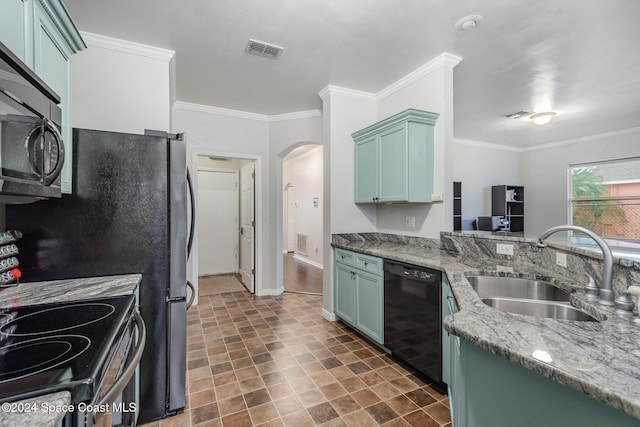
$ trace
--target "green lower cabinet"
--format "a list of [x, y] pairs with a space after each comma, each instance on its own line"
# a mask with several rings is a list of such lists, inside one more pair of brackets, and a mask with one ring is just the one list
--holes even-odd
[[335, 281], [334, 279], [335, 289], [335, 313], [344, 321], [352, 325], [355, 324], [355, 291], [356, 287], [355, 278], [355, 274], [352, 268], [335, 263], [334, 267]]
[[[342, 320], [361, 333], [380, 345], [384, 345], [383, 328], [383, 286], [382, 259], [340, 249], [336, 249], [334, 259], [334, 306], [335, 314]], [[354, 262], [358, 265], [362, 265], [363, 269], [353, 267]]]
[[372, 274], [359, 271], [356, 274], [356, 318], [355, 324], [356, 328], [363, 332], [376, 342], [383, 345], [383, 309], [382, 305], [383, 297], [383, 278]]
[[[458, 372], [464, 386], [463, 390], [453, 389], [454, 394], [463, 393], [463, 402], [457, 396], [453, 398], [455, 409], [454, 427], [469, 427], [564, 427], [568, 426], [595, 427], [611, 426], [620, 427], [640, 426], [639, 420], [581, 393], [500, 357], [464, 340], [460, 340], [460, 368]], [[464, 419], [457, 418], [459, 409], [464, 411]], [[464, 407], [459, 408], [461, 401]]]
[[[448, 385], [449, 404], [451, 417], [453, 426], [466, 426], [466, 422], [464, 382], [460, 370], [460, 339], [456, 336], [449, 334], [443, 327], [442, 334], [443, 381]], [[458, 312], [458, 307], [447, 278], [443, 273], [442, 284], [442, 313], [443, 319], [449, 315]]]

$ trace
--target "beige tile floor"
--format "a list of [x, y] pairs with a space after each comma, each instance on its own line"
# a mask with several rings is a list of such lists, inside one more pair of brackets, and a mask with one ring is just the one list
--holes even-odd
[[414, 375], [411, 370], [393, 360], [340, 322], [329, 322], [321, 316], [322, 296], [289, 293], [276, 297], [256, 297], [246, 292], [235, 292], [202, 297], [198, 306], [192, 307], [188, 314], [188, 389], [187, 408], [178, 415], [144, 425], [149, 427], [182, 426], [341, 426], [451, 426], [447, 396], [440, 393]]

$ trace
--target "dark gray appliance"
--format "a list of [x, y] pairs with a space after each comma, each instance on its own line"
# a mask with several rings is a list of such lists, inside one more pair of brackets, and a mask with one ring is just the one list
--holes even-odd
[[89, 300], [69, 301], [30, 306], [22, 306], [0, 309], [0, 402], [11, 402], [60, 391], [68, 391], [76, 410], [68, 412], [63, 425], [75, 427], [92, 427], [106, 413], [93, 411], [90, 407], [111, 409], [109, 415], [116, 425], [135, 425], [134, 416], [136, 385], [131, 379], [145, 343], [144, 323], [139, 316], [135, 307], [133, 294]]
[[411, 265], [385, 259], [384, 264], [384, 344], [394, 356], [411, 366], [434, 381], [436, 387], [445, 390], [442, 381], [441, 290], [441, 271]]
[[28, 205], [7, 206], [6, 223], [24, 234], [19, 246], [24, 281], [45, 280], [134, 273], [143, 273], [139, 292], [140, 311], [146, 325], [148, 339], [140, 365], [140, 423], [162, 418], [185, 407], [186, 337], [187, 175], [185, 142], [177, 136], [175, 140], [165, 133], [150, 135], [138, 135], [79, 129], [73, 129], [73, 194]]
[[0, 42], [0, 203], [29, 203], [45, 198], [61, 196], [60, 175], [64, 161], [64, 145], [60, 136], [61, 110], [59, 106], [60, 98], [4, 45]]

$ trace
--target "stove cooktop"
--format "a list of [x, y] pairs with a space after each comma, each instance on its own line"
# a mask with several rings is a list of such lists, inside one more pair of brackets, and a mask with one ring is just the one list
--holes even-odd
[[63, 390], [71, 391], [72, 403], [87, 402], [93, 398], [112, 350], [131, 318], [134, 308], [134, 295], [66, 302], [6, 309], [0, 309], [0, 401], [12, 401]]

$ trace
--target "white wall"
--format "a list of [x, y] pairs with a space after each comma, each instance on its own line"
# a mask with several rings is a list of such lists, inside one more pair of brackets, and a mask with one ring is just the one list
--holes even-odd
[[[307, 260], [319, 267], [323, 267], [323, 252], [324, 248], [323, 227], [323, 192], [323, 146], [318, 145], [299, 155], [296, 149], [285, 158], [283, 164], [283, 182], [285, 186], [290, 183], [294, 186], [297, 205], [291, 214], [295, 217], [296, 233], [308, 234], [307, 247], [307, 256], [295, 254], [303, 260]], [[318, 206], [313, 206], [313, 198], [318, 198]], [[286, 222], [286, 217], [283, 226]]]
[[[245, 159], [252, 159], [256, 161], [256, 291], [259, 295], [276, 293], [275, 267], [264, 258], [273, 251], [273, 232], [269, 226], [270, 202], [265, 193], [269, 186], [270, 166], [266, 160], [268, 156], [268, 125], [266, 121], [247, 117], [219, 114], [216, 109], [177, 102], [173, 107], [171, 131], [186, 133], [187, 149], [187, 165], [195, 171], [194, 157], [198, 155], [207, 155]], [[188, 278], [196, 285], [197, 279], [194, 269], [198, 262], [198, 251], [194, 250], [188, 266]], [[196, 221], [195, 239], [193, 245], [194, 249], [198, 247], [198, 222]], [[197, 177], [192, 176], [195, 188], [197, 188]]]
[[[520, 150], [513, 149], [503, 146], [473, 141], [454, 139], [453, 150], [453, 181], [460, 181], [462, 185], [462, 219], [473, 219], [491, 214], [491, 186], [504, 184], [513, 185], [524, 185], [520, 172]], [[526, 197], [528, 203], [528, 187]]]
[[567, 168], [570, 163], [595, 161], [634, 156], [640, 156], [640, 128], [598, 135], [531, 148], [521, 153], [521, 174], [525, 188], [525, 229], [527, 234], [537, 235], [550, 227], [568, 223], [568, 206], [567, 202], [568, 188]]
[[143, 133], [145, 129], [170, 131], [170, 123], [171, 98], [170, 91], [170, 63], [174, 52], [91, 34], [83, 33], [83, 38], [89, 48], [71, 57], [71, 89], [73, 110], [72, 123], [73, 127], [132, 133]]

